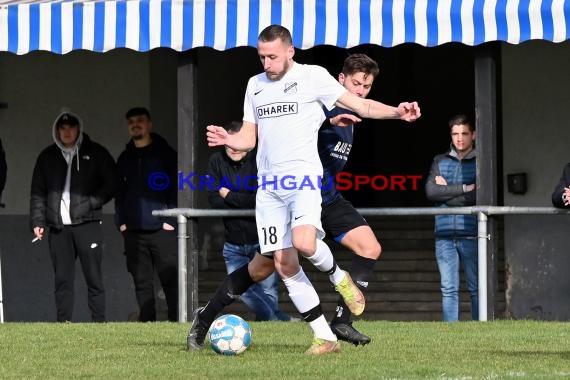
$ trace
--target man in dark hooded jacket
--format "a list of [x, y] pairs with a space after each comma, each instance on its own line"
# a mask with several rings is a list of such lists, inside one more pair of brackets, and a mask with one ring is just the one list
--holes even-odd
[[155, 269], [160, 280], [166, 299], [168, 310], [168, 320], [175, 322], [178, 318], [178, 291], [176, 234], [173, 222], [152, 216], [152, 211], [177, 207], [177, 152], [161, 137], [155, 133], [151, 133], [152, 125], [150, 113], [146, 108], [137, 107], [129, 110], [126, 114], [128, 132], [131, 138], [118, 160], [119, 187], [115, 204], [117, 226], [123, 235], [128, 269], [133, 278], [139, 310], [139, 322], [156, 321], [154, 281]]
[[37, 158], [32, 178], [30, 208], [30, 223], [36, 238], [42, 241], [48, 228], [49, 248], [55, 275], [55, 297], [58, 322], [70, 321], [72, 317], [74, 297], [75, 259], [79, 256], [88, 290], [88, 302], [93, 322], [105, 322], [105, 294], [101, 269], [102, 255], [102, 206], [113, 198], [115, 187], [115, 163], [113, 158], [105, 148], [92, 140], [83, 131], [83, 125], [79, 116], [69, 111], [64, 111], [58, 115], [53, 124], [52, 131], [54, 143], [43, 150]]

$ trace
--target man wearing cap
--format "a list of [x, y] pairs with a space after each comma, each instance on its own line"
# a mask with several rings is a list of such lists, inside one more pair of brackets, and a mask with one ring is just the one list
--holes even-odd
[[105, 322], [105, 294], [101, 270], [102, 254], [102, 206], [113, 198], [115, 190], [115, 162], [107, 149], [91, 140], [83, 131], [83, 124], [80, 117], [70, 111], [64, 111], [58, 115], [53, 124], [52, 131], [54, 143], [43, 150], [37, 158], [32, 178], [30, 208], [30, 222], [36, 239], [43, 240], [48, 229], [49, 248], [55, 275], [55, 297], [58, 322], [72, 321], [74, 299], [75, 259], [79, 257], [88, 289], [88, 303], [93, 322]]

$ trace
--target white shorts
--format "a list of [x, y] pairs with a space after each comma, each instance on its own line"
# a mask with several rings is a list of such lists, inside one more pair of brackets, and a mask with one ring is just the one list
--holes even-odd
[[259, 187], [256, 197], [256, 221], [261, 254], [269, 253], [278, 250], [292, 247], [292, 229], [297, 226], [304, 225], [313, 225], [317, 230], [317, 238], [322, 239], [325, 235], [321, 223], [321, 204], [322, 200], [320, 188], [312, 189], [305, 188], [299, 189], [276, 189], [269, 186], [265, 188]]

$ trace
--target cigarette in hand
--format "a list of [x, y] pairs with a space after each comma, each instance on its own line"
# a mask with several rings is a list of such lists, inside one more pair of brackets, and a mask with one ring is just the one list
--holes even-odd
[[36, 237], [30, 242], [34, 243], [39, 240], [39, 239], [40, 238]]

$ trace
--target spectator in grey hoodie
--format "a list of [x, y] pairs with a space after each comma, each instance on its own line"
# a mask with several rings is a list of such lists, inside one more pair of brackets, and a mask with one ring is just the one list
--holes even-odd
[[102, 257], [102, 206], [112, 199], [115, 191], [115, 162], [107, 149], [91, 140], [83, 131], [83, 127], [80, 117], [69, 111], [64, 111], [57, 116], [52, 127], [54, 143], [43, 150], [37, 158], [32, 178], [30, 208], [30, 224], [36, 239], [42, 240], [48, 231], [49, 246], [55, 277], [55, 297], [58, 322], [71, 321], [74, 299], [75, 259], [79, 257], [88, 289], [88, 302], [93, 322], [105, 322], [105, 294], [101, 269]]

